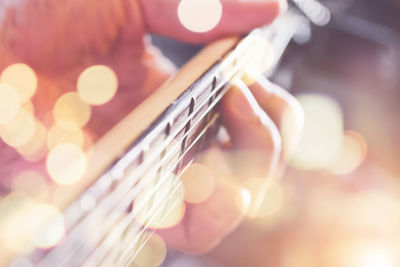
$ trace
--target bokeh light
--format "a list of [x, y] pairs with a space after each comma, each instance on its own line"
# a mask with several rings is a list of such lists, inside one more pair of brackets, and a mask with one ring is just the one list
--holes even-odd
[[216, 27], [221, 19], [223, 10], [222, 3], [218, 0], [204, 0], [200, 1], [196, 0], [181, 0], [181, 1], [178, 7], [178, 15], [179, 19], [183, 26], [189, 30], [194, 32], [201, 33], [209, 31]]
[[49, 131], [47, 139], [47, 143], [48, 147], [50, 150], [56, 146], [61, 143], [71, 143], [76, 145], [80, 147], [83, 147], [84, 137], [84, 135], [82, 131], [78, 125], [68, 122], [60, 122], [53, 126]]
[[49, 248], [54, 246], [58, 244], [61, 240], [65, 233], [65, 226], [62, 214], [57, 208], [51, 205], [47, 204], [40, 204], [35, 207], [35, 212], [37, 219], [33, 222], [28, 222], [31, 224], [37, 224], [35, 228], [36, 229], [34, 238], [33, 243], [37, 246], [41, 248]]
[[[137, 196], [133, 204], [133, 209], [132, 211], [137, 221], [148, 228], [158, 229], [169, 228], [174, 226], [180, 222], [184, 215], [185, 211], [185, 205], [184, 200], [185, 192], [183, 184], [179, 178], [172, 174], [164, 177], [160, 184], [156, 185], [152, 183]], [[157, 176], [154, 177], [155, 181], [160, 181], [156, 178]], [[153, 188], [157, 186], [157, 191]]]
[[1, 77], [1, 82], [8, 84], [14, 88], [18, 93], [20, 97], [22, 102], [29, 100], [35, 93], [37, 89], [37, 85], [38, 81], [35, 73], [28, 65], [20, 63], [14, 64], [8, 67], [2, 72]]
[[265, 188], [265, 179], [259, 178], [254, 178], [246, 180], [243, 184], [245, 188], [249, 191], [253, 200], [258, 198], [261, 195], [263, 199], [260, 206], [256, 208], [253, 205], [247, 213], [247, 216], [254, 218], [269, 217], [277, 216], [281, 210], [284, 204], [285, 196], [282, 186], [276, 182], [271, 183], [265, 192], [261, 192], [259, 191]]
[[341, 148], [343, 132], [343, 115], [340, 107], [333, 99], [320, 95], [306, 94], [304, 95], [300, 95], [298, 98], [304, 110], [305, 119], [304, 130], [300, 143], [292, 159], [292, 165], [301, 169], [321, 169], [331, 165], [336, 160]]
[[209, 169], [205, 165], [201, 164], [191, 164], [187, 169], [182, 175], [181, 177], [185, 190], [185, 201], [192, 203], [200, 203], [208, 199], [212, 193], [215, 187], [215, 178]]
[[30, 252], [33, 248], [32, 240], [33, 238], [32, 226], [29, 224], [29, 220], [33, 219], [34, 221], [35, 214], [33, 214], [34, 207], [36, 204], [33, 200], [26, 195], [20, 192], [13, 192], [6, 197], [2, 202], [0, 208], [2, 217], [3, 217], [0, 223], [1, 227], [0, 231], [1, 239], [8, 250], [18, 255]]
[[0, 125], [2, 125], [8, 123], [17, 116], [18, 113], [20, 108], [21, 103], [20, 102], [20, 98], [17, 92], [11, 86], [4, 84], [0, 84]]
[[77, 85], [78, 94], [83, 101], [91, 105], [101, 105], [106, 103], [110, 101], [115, 95], [117, 91], [118, 85], [118, 80], [116, 75], [112, 69], [106, 66], [102, 65], [96, 65], [89, 68], [82, 72], [78, 80]]
[[30, 252], [33, 248], [38, 246], [44, 248], [48, 248], [57, 244], [65, 234], [65, 228], [63, 218], [61, 212], [54, 206], [36, 201], [32, 199], [24, 194], [19, 192], [10, 194], [7, 198], [6, 203], [2, 203], [3, 207], [2, 208], [6, 213], [7, 215], [2, 222], [1, 235], [4, 243], [11, 252], [18, 254], [24, 254]]
[[392, 249], [388, 243], [377, 240], [348, 240], [345, 242], [338, 242], [329, 249], [328, 259], [330, 263], [328, 266], [332, 267], [336, 266], [343, 267], [395, 267], [399, 265], [395, 262], [400, 258], [393, 247]]
[[75, 124], [81, 127], [85, 126], [89, 120], [91, 115], [91, 106], [83, 102], [80, 98], [77, 93], [73, 92], [65, 94], [58, 99], [54, 107], [53, 112], [53, 116], [55, 121], [59, 123], [60, 122], [66, 122]]
[[69, 185], [74, 183], [81, 179], [86, 171], [87, 163], [86, 157], [84, 153], [80, 147], [75, 144], [69, 143], [61, 143], [54, 147], [50, 152], [47, 158], [46, 164], [48, 172], [51, 178], [56, 182], [62, 185]]
[[334, 161], [332, 165], [328, 167], [331, 172], [338, 175], [342, 175], [350, 173], [362, 164], [365, 159], [367, 155], [367, 144], [365, 140], [361, 135], [356, 132], [352, 131], [346, 131], [343, 137], [341, 149], [336, 160]]
[[36, 125], [36, 121], [32, 114], [28, 111], [22, 108], [21, 108], [15, 118], [7, 124], [0, 126], [0, 134], [4, 142], [8, 145], [12, 147], [21, 147], [27, 144], [35, 134]]
[[[164, 241], [161, 236], [156, 233], [152, 233], [144, 232], [141, 237], [137, 245], [136, 249], [138, 250], [136, 255], [133, 257], [131, 266], [150, 267], [156, 267], [162, 264], [167, 254], [167, 247]], [[145, 245], [141, 248], [140, 248], [143, 243]]]
[[[275, 61], [275, 52], [272, 45], [268, 42], [265, 38], [258, 35], [249, 36], [249, 39], [250, 37], [253, 44], [252, 49], [252, 50], [256, 56], [252, 59], [251, 66], [253, 68], [259, 72], [260, 73], [264, 73], [268, 71], [272, 68]], [[251, 78], [247, 74], [247, 79]], [[248, 85], [252, 83], [247, 83]]]
[[30, 158], [36, 155], [37, 154], [41, 153], [45, 148], [47, 133], [46, 129], [42, 123], [38, 120], [35, 120], [35, 128], [33, 136], [26, 144], [17, 148], [18, 153], [22, 155], [25, 158]]

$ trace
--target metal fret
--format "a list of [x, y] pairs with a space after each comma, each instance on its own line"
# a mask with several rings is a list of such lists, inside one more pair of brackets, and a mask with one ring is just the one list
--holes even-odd
[[[130, 208], [135, 198], [146, 188], [151, 188], [152, 195], [146, 204], [149, 215], [161, 200], [155, 194], [170, 173], [178, 174], [180, 170], [191, 163], [198, 152], [202, 150], [207, 141], [214, 137], [219, 127], [217, 111], [215, 107], [227, 90], [227, 86], [233, 78], [241, 76], [244, 69], [256, 56], [256, 51], [251, 50], [253, 39], [247, 38], [236, 47], [234, 52], [216, 64], [180, 96], [160, 117], [126, 152], [114, 165], [75, 202], [70, 205], [65, 211], [67, 234], [64, 240], [56, 247], [49, 251], [37, 250], [29, 259], [39, 266], [53, 266], [56, 261], [58, 266], [73, 266], [80, 265], [85, 262], [89, 266], [96, 266], [104, 259], [111, 264], [119, 257], [119, 263], [130, 263], [135, 254], [126, 254], [127, 247], [135, 246], [135, 242], [131, 237], [147, 228], [136, 222]], [[277, 41], [276, 31], [273, 27], [265, 32], [258, 30], [252, 34], [271, 36], [273, 45], [277, 45], [283, 41]], [[169, 196], [162, 199], [164, 205], [173, 206], [168, 201], [172, 196], [176, 181], [168, 183]], [[114, 246], [117, 239], [123, 243], [120, 248]], [[96, 233], [90, 232], [97, 225], [101, 226]], [[154, 215], [146, 219], [147, 224], [154, 219]], [[88, 234], [90, 238], [81, 238]]]

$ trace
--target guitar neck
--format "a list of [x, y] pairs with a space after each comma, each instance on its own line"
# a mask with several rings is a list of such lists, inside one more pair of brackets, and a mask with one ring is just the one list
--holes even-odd
[[[169, 213], [153, 215], [161, 209], [153, 209], [157, 206], [164, 205], [172, 207], [176, 204], [172, 195], [179, 190], [179, 177], [185, 169], [214, 138], [219, 128], [218, 103], [228, 90], [232, 80], [240, 78], [248, 67], [265, 65], [262, 55], [271, 51], [265, 47], [265, 39], [271, 45], [275, 58], [267, 62], [270, 74], [279, 61], [287, 45], [304, 19], [294, 11], [290, 11], [266, 28], [256, 30], [246, 36], [225, 38], [209, 45], [180, 70], [178, 74], [170, 80], [125, 118], [95, 145], [85, 178], [69, 188], [63, 189], [64, 193], [57, 201], [57, 205], [64, 210], [66, 236], [56, 247], [46, 250], [36, 248], [30, 256], [18, 257], [38, 266], [75, 266], [108, 266], [112, 265], [127, 266], [135, 256], [135, 251], [132, 247], [143, 241], [140, 235], [147, 229], [154, 228], [152, 221], [157, 216], [165, 216]], [[145, 208], [149, 217], [139, 224], [136, 220], [138, 215], [131, 211], [132, 204], [145, 189], [150, 193]], [[163, 197], [156, 196], [156, 192], [160, 193], [161, 188], [168, 188]], [[95, 231], [91, 230], [99, 221], [102, 225]]]

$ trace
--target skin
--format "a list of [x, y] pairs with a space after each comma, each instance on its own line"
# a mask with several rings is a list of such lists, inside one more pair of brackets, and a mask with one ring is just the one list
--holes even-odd
[[[150, 44], [146, 37], [146, 33], [157, 33], [191, 43], [202, 43], [209, 42], [223, 36], [247, 32], [253, 28], [270, 23], [286, 6], [277, 0], [242, 1], [236, 0], [222, 0], [224, 12], [220, 23], [211, 31], [200, 34], [191, 32], [182, 26], [177, 16], [178, 0], [86, 0], [82, 1], [70, 0], [59, 1], [53, 0], [22, 0], [13, 2], [0, 0], [0, 8], [3, 12], [0, 23], [0, 70], [16, 62], [23, 62], [31, 66], [38, 75], [39, 89], [33, 99], [35, 114], [39, 119], [43, 120], [56, 101], [63, 93], [75, 90], [76, 80], [81, 72], [92, 65], [103, 64], [112, 68], [118, 76], [119, 84], [118, 94], [108, 103], [94, 108], [92, 118], [87, 127], [95, 136], [100, 136], [113, 126], [175, 72], [174, 66], [156, 49]], [[184, 251], [199, 253], [210, 250], [237, 227], [244, 217], [234, 204], [240, 189], [240, 179], [256, 169], [261, 174], [268, 173], [271, 166], [271, 154], [282, 149], [271, 133], [278, 131], [283, 108], [292, 108], [287, 96], [280, 98], [263, 86], [251, 85], [250, 89], [264, 112], [260, 115], [242, 91], [234, 87], [223, 101], [221, 107], [223, 120], [231, 137], [230, 147], [224, 148], [217, 146], [205, 153], [204, 162], [216, 178], [216, 188], [204, 203], [186, 205], [186, 213], [181, 223], [170, 229], [159, 231], [169, 245]], [[252, 168], [240, 169], [241, 177], [227, 180], [224, 172], [236, 173], [228, 158], [240, 151], [251, 151], [260, 156]], [[12, 149], [0, 143], [0, 174], [4, 177], [10, 177], [16, 162], [22, 161]], [[267, 113], [271, 115], [273, 125], [266, 125], [261, 122], [260, 116], [268, 117]], [[213, 166], [208, 159], [215, 157], [217, 164]], [[239, 13], [242, 20], [236, 20]], [[282, 155], [282, 167], [284, 162]]]

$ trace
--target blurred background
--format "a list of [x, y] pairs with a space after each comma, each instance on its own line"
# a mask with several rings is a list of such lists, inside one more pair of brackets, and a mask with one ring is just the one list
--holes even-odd
[[[208, 255], [200, 256], [185, 255], [170, 250], [163, 267], [236, 266], [314, 267], [400, 267], [400, 142], [398, 138], [400, 131], [400, 74], [400, 0], [321, 0], [333, 13], [328, 25], [302, 28], [287, 50], [279, 67], [272, 77], [273, 81], [292, 92], [300, 100], [306, 115], [305, 132], [298, 150], [282, 180], [270, 188], [261, 213], [248, 218], [241, 227]], [[153, 35], [154, 42], [179, 66], [189, 59], [200, 47], [183, 44]], [[255, 181], [247, 187], [258, 187]], [[243, 239], [250, 241], [243, 246]]]

